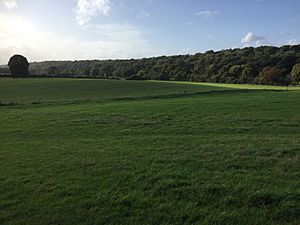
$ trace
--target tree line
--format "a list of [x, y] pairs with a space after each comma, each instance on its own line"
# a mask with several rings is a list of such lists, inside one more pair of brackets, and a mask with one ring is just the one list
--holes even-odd
[[[205, 82], [228, 83], [255, 84], [282, 85], [299, 84], [300, 80], [300, 45], [295, 45], [291, 46], [287, 45], [282, 47], [264, 46], [255, 48], [253, 47], [248, 47], [240, 49], [230, 49], [219, 51], [209, 51], [192, 55], [187, 55], [165, 56], [141, 59], [119, 60], [95, 60], [73, 61], [49, 61], [30, 64], [30, 76], [55, 77], [73, 77], [92, 78], [115, 79], [142, 80], [160, 80]], [[7, 68], [0, 68], [0, 74], [5, 74]]]

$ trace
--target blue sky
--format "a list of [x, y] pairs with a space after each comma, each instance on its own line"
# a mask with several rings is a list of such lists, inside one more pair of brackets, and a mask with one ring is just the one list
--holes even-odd
[[248, 46], [300, 44], [300, 0], [174, 0], [0, 0], [0, 64], [5, 64], [10, 56], [17, 53], [26, 55], [30, 61], [55, 60], [137, 58], [156, 56], [160, 55], [189, 54], [206, 51], [211, 49], [216, 50]]

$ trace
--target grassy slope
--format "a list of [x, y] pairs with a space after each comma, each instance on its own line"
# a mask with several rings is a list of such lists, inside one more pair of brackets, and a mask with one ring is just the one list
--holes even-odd
[[[178, 94], [204, 92], [216, 90], [220, 90], [219, 87], [214, 87], [194, 85], [189, 85], [177, 83], [158, 82], [128, 81], [100, 80], [86, 79], [87, 80], [79, 79], [21, 79], [13, 80], [9, 78], [2, 78], [0, 81], [0, 100], [4, 103], [19, 103], [44, 102], [65, 102], [99, 100], [118, 98], [124, 98], [145, 97], [163, 95]], [[226, 88], [221, 88], [225, 90]]]
[[182, 95], [224, 90], [246, 89], [253, 90], [290, 90], [299, 91], [300, 87], [282, 87], [274, 86], [252, 85], [223, 84], [201, 83], [179, 82], [144, 81], [116, 81], [112, 80], [74, 79], [27, 79], [23, 80], [21, 79], [13, 80], [9, 78], [0, 78], [0, 101], [5, 104], [9, 103], [58, 102], [95, 101], [99, 101], [111, 99], [126, 98], [138, 98], [178, 94]]
[[[299, 177], [300, 123], [300, 92], [243, 90], [236, 92], [216, 92], [185, 97], [175, 95], [171, 98], [147, 99], [142, 86], [148, 87], [149, 83], [141, 82], [131, 90], [131, 96], [144, 98], [133, 100], [117, 100], [69, 104], [61, 104], [60, 100], [68, 100], [67, 96], [60, 99], [57, 104], [5, 106], [0, 107], [0, 191], [0, 224], [172, 224], [294, 224], [299, 225], [300, 195]], [[154, 83], [149, 93], [162, 95], [172, 93], [180, 93], [190, 87], [173, 86], [165, 92], [158, 83]], [[71, 85], [59, 83], [65, 88], [61, 93], [69, 93], [74, 101], [77, 90]], [[2, 93], [0, 98], [14, 101], [21, 96]], [[114, 94], [107, 96], [102, 94], [95, 99], [116, 98]], [[42, 100], [55, 101], [51, 94], [44, 96]], [[196, 93], [208, 89], [199, 85]], [[122, 95], [121, 90], [117, 97], [128, 96], [127, 92]], [[115, 87], [120, 81], [108, 83]], [[31, 102], [29, 93], [24, 101]], [[17, 80], [22, 90], [21, 83], [30, 81]], [[59, 84], [51, 84], [54, 80], [48, 80], [50, 86]], [[47, 80], [42, 80], [46, 87]], [[27, 89], [26, 93], [35, 91]]]
[[[169, 81], [169, 83], [178, 84], [183, 84], [207, 86], [215, 88], [217, 87], [222, 88], [238, 89], [257, 90], [265, 90], [292, 91], [300, 91], [300, 87], [298, 86], [275, 86], [265, 85], [245, 84], [234, 84], [216, 83], [212, 83], [196, 82], [198, 83], [192, 82], [185, 82], [177, 81], [179, 82]], [[163, 81], [153, 81], [156, 82], [165, 82]]]

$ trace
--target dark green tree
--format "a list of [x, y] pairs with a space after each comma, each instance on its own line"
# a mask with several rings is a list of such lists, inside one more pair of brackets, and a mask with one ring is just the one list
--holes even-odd
[[8, 64], [10, 72], [12, 77], [15, 78], [21, 77], [24, 78], [28, 76], [29, 76], [29, 64], [27, 58], [21, 55], [13, 55], [9, 60]]
[[47, 70], [48, 77], [49, 76], [53, 76], [57, 75], [58, 71], [57, 67], [55, 66], [50, 66]]
[[244, 65], [242, 73], [239, 79], [239, 83], [245, 84], [249, 83], [248, 84], [253, 82], [253, 77], [255, 76], [254, 71], [251, 65], [247, 64], [245, 65]]
[[145, 75], [145, 71], [144, 70], [140, 70], [137, 74], [137, 76], [141, 78], [142, 79], [144, 79], [146, 74]]
[[100, 69], [96, 67], [95, 67], [91, 69], [90, 72], [90, 76], [93, 77], [98, 77], [100, 74]]
[[104, 74], [107, 80], [108, 79], [110, 79], [108, 78], [113, 76], [113, 71], [114, 73], [115, 68], [109, 64], [105, 65], [102, 69], [103, 74]]
[[[55, 61], [35, 63], [30, 63], [30, 73], [33, 75], [47, 75], [47, 69], [52, 66], [58, 67], [58, 73], [52, 76], [75, 77], [82, 77], [115, 78], [134, 79], [141, 78], [149, 80], [168, 80], [204, 82], [235, 83], [263, 83], [277, 85], [286, 85], [291, 81], [295, 83], [297, 80], [291, 73], [293, 66], [300, 63], [300, 45], [293, 46], [283, 46], [279, 48], [275, 47], [267, 46], [255, 48], [231, 49], [216, 51], [209, 51], [205, 53], [198, 53], [194, 55], [188, 55], [166, 56], [140, 59], [120, 60], [94, 60], [72, 61]], [[264, 68], [276, 68], [275, 72], [271, 70], [264, 70]]]

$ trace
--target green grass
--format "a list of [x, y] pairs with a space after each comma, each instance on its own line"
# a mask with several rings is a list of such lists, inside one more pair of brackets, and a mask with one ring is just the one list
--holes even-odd
[[156, 82], [130, 81], [109, 80], [79, 79], [21, 79], [13, 80], [9, 78], [2, 78], [0, 81], [0, 100], [3, 103], [16, 103], [61, 102], [88, 101], [96, 101], [108, 99], [129, 98], [136, 98], [178, 94], [191, 94], [201, 92], [208, 92], [216, 90], [227, 89], [225, 88], [205, 86], [193, 85], [189, 85], [178, 83]]
[[198, 85], [214, 87], [228, 88], [235, 89], [239, 89], [258, 90], [275, 90], [296, 91], [300, 91], [300, 87], [298, 86], [277, 86], [263, 85], [245, 84], [232, 84], [214, 83], [204, 83], [200, 82], [196, 83], [188, 82], [173, 82], [171, 83], [183, 84], [187, 84]]
[[[188, 224], [295, 225], [300, 224], [300, 188], [299, 179], [300, 163], [299, 159], [300, 141], [300, 95], [299, 91], [253, 90], [183, 84], [154, 82], [135, 82], [123, 81], [34, 79], [18, 80], [0, 79], [0, 98], [2, 102], [17, 102], [22, 104], [15, 105], [1, 104], [0, 113], [0, 224], [44, 224], [126, 224], [130, 225], [163, 224]], [[36, 99], [35, 93], [39, 95], [41, 104], [32, 104]]]

